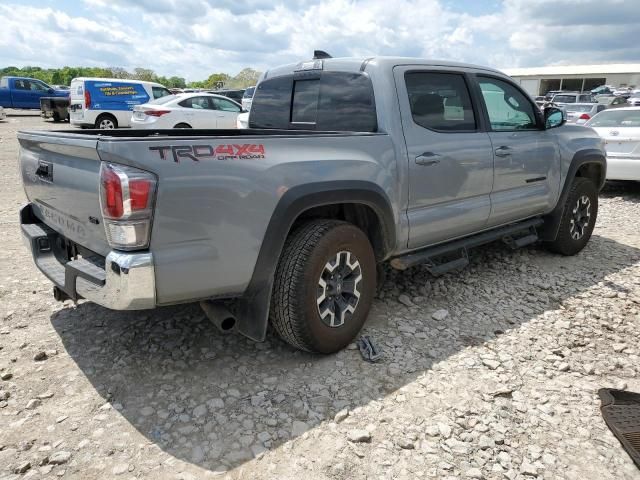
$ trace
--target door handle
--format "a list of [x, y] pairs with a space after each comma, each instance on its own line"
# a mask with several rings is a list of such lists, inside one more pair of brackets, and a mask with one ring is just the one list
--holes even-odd
[[431, 152], [425, 152], [415, 157], [415, 164], [423, 166], [431, 166], [440, 163], [441, 156], [435, 153]]
[[495, 151], [495, 155], [499, 157], [506, 157], [511, 155], [512, 151], [511, 147], [505, 146], [500, 146], [502, 147], [498, 147]]

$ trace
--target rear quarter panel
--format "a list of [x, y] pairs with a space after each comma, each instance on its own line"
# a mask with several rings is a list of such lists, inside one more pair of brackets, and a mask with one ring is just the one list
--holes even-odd
[[[159, 303], [165, 304], [216, 296], [238, 295], [244, 291], [251, 278], [266, 230], [281, 197], [293, 186], [336, 180], [353, 180], [368, 181], [382, 188], [396, 213], [400, 198], [394, 149], [390, 137], [384, 134], [338, 135], [328, 136], [316, 135], [291, 137], [285, 136], [173, 138], [117, 141], [101, 140], [97, 149], [102, 160], [130, 165], [153, 172], [158, 176], [159, 182], [150, 249], [153, 253], [156, 265], [157, 296]], [[252, 154], [252, 158], [241, 158], [220, 153], [197, 159], [175, 156], [169, 148], [162, 159], [158, 147], [184, 147], [203, 146], [200, 151], [208, 151], [208, 147], [236, 151], [235, 145], [258, 145], [265, 153]], [[397, 229], [401, 219], [394, 218]]]

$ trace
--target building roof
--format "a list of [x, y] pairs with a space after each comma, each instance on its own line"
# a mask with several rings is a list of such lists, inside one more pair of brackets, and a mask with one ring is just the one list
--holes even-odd
[[602, 65], [581, 65], [555, 66], [524, 68], [518, 68], [504, 69], [503, 71], [510, 76], [546, 76], [551, 75], [555, 76], [568, 75], [599, 75], [614, 74], [631, 73], [640, 74], [640, 64], [604, 64]]

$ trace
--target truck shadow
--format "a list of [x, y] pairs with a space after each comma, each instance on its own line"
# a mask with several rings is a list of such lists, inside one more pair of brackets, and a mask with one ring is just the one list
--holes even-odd
[[[389, 272], [365, 330], [386, 352], [379, 364], [364, 363], [358, 351], [350, 348], [331, 356], [317, 356], [292, 350], [271, 333], [265, 343], [254, 343], [237, 335], [222, 336], [195, 305], [169, 307], [150, 312], [113, 312], [89, 303], [57, 312], [50, 318], [66, 349], [101, 397], [110, 402], [139, 432], [169, 454], [208, 470], [233, 469], [268, 449], [275, 448], [323, 422], [332, 421], [338, 410], [365, 405], [410, 383], [439, 362], [469, 346], [478, 345], [519, 326], [600, 283], [608, 284], [606, 277], [640, 261], [640, 250], [601, 236], [594, 236], [585, 250], [576, 257], [558, 257], [536, 247], [513, 252], [501, 244], [473, 251], [471, 265], [459, 274], [433, 279], [422, 267], [403, 272]], [[447, 308], [451, 315], [443, 322], [432, 319], [432, 311]], [[407, 307], [397, 302], [399, 294], [407, 295], [417, 306]]]

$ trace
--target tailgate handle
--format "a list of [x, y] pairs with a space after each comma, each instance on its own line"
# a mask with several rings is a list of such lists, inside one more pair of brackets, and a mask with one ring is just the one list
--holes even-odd
[[44, 180], [48, 181], [52, 181], [53, 173], [53, 164], [48, 162], [39, 161], [38, 167], [35, 173], [36, 176]]

